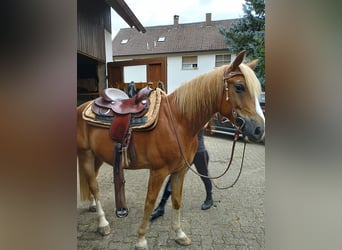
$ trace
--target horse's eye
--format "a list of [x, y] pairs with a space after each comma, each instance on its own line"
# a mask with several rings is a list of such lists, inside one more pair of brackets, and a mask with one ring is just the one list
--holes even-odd
[[245, 91], [245, 89], [244, 85], [240, 84], [238, 84], [234, 85], [234, 86], [237, 93], [241, 93], [241, 92]]

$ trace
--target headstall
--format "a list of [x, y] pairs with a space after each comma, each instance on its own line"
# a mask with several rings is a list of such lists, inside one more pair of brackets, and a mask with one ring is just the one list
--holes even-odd
[[[174, 131], [180, 152], [185, 162], [187, 167], [198, 176], [210, 179], [213, 181], [213, 179], [217, 179], [221, 177], [226, 174], [230, 167], [233, 159], [234, 154], [235, 144], [239, 137], [239, 129], [236, 129], [234, 136], [233, 144], [230, 157], [230, 160], [225, 171], [221, 174], [215, 177], [203, 175], [195, 171], [191, 168], [191, 164], [187, 161], [185, 155], [184, 156], [184, 151], [179, 141], [178, 134], [176, 129], [174, 125], [174, 122], [169, 101], [167, 96], [166, 95], [166, 100], [171, 120], [171, 124]], [[226, 67], [223, 78], [226, 92], [226, 101], [229, 101], [228, 90], [228, 80], [233, 77], [238, 76], [244, 76], [241, 72], [237, 71], [229, 72], [228, 74]], [[224, 187], [219, 187], [213, 182], [214, 186], [219, 189], [227, 189], [233, 187], [237, 182], [241, 174], [242, 170], [243, 163], [245, 152], [246, 142], [245, 140], [244, 145], [244, 146], [240, 169], [240, 170], [235, 180], [230, 186]], [[236, 118], [237, 114], [235, 110], [234, 104], [230, 104], [232, 105], [232, 113], [235, 118]], [[223, 99], [223, 97], [222, 96], [221, 103]]]
[[[228, 80], [232, 78], [232, 77], [239, 76], [244, 76], [242, 72], [238, 71], [234, 71], [228, 72], [227, 71], [228, 68], [225, 68], [223, 79], [224, 83], [224, 87], [226, 92], [226, 101], [229, 101], [229, 96], [228, 91], [229, 93], [228, 84]], [[231, 102], [232, 108], [232, 113], [233, 117], [236, 117], [237, 115], [234, 105]]]

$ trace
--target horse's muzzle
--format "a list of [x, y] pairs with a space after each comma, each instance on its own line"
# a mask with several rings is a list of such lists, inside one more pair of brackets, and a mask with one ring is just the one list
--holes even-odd
[[237, 117], [236, 118], [236, 124], [243, 135], [247, 136], [249, 140], [256, 142], [260, 142], [263, 139], [265, 130], [264, 125], [260, 123], [253, 119], [252, 119], [239, 116]]

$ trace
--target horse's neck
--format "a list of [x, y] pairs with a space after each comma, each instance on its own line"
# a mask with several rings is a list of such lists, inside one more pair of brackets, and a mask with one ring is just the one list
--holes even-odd
[[196, 135], [204, 126], [211, 118], [214, 113], [212, 114], [206, 113], [208, 114], [203, 115], [206, 111], [205, 109], [202, 114], [202, 115], [197, 117], [196, 119], [192, 119], [188, 116], [182, 113], [178, 108], [173, 105], [174, 103], [175, 95], [172, 93], [166, 97], [169, 99], [167, 100], [170, 106], [172, 118], [174, 120], [175, 118], [180, 125], [181, 123], [183, 127], [187, 127], [192, 133], [193, 131], [193, 135]]

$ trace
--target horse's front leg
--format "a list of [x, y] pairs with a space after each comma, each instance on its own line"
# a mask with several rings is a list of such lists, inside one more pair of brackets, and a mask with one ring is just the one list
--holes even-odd
[[138, 249], [147, 249], [147, 242], [145, 237], [146, 233], [147, 224], [151, 214], [155, 205], [155, 203], [164, 180], [168, 174], [165, 170], [166, 169], [159, 171], [155, 171], [151, 170], [149, 180], [147, 193], [145, 203], [144, 211], [144, 215], [141, 223], [138, 230], [138, 241], [135, 248]]
[[176, 234], [176, 238], [175, 240], [178, 244], [187, 246], [191, 244], [191, 239], [185, 234], [181, 228], [180, 219], [180, 209], [182, 200], [182, 196], [183, 186], [185, 176], [187, 169], [183, 168], [184, 169], [176, 173], [172, 174], [171, 179], [171, 186], [172, 194], [171, 192], [172, 204], [172, 228], [175, 232]]

